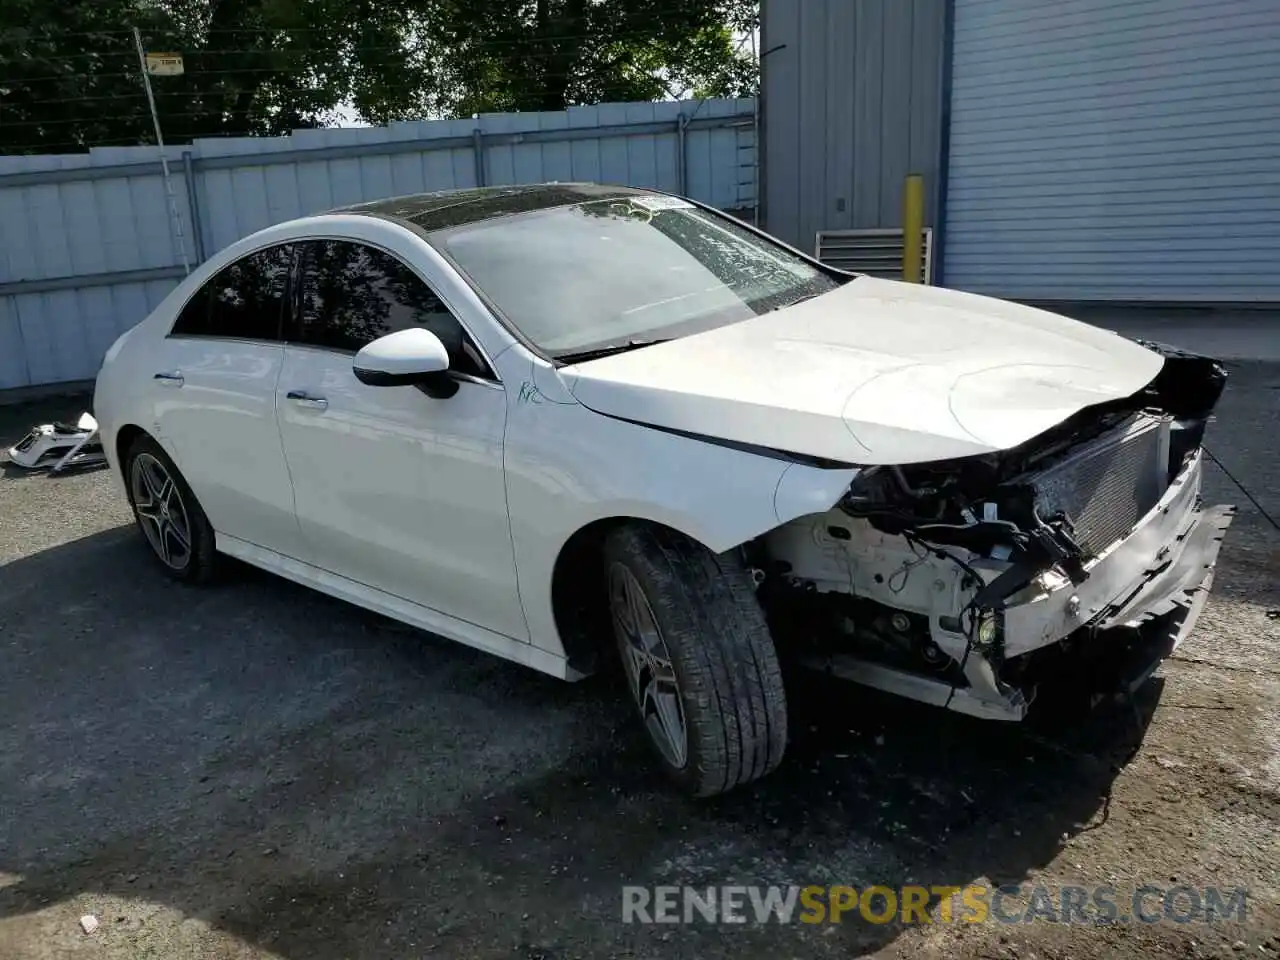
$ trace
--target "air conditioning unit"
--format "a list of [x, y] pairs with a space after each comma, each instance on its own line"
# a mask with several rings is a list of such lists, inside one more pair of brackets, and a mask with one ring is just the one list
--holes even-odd
[[[816, 238], [816, 258], [839, 269], [889, 279], [902, 279], [904, 237], [902, 229], [884, 228], [837, 230], [818, 231]], [[925, 284], [932, 283], [932, 228], [925, 227], [922, 232], [922, 277]]]

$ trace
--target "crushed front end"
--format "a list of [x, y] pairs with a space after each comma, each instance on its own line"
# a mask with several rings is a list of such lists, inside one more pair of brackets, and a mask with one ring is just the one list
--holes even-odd
[[1200, 500], [1204, 429], [1225, 385], [1226, 373], [1216, 361], [1144, 343], [1166, 356], [1161, 373], [1144, 390], [1121, 401], [1093, 407], [1013, 450], [955, 461], [864, 469], [834, 509], [785, 524], [752, 545], [748, 559], [759, 570], [760, 595], [778, 642], [813, 666], [864, 684], [975, 716], [1018, 721], [1039, 691], [1069, 677], [1106, 693], [1131, 690], [1144, 681], [1192, 630], [1203, 604], [1233, 507], [1206, 507]]

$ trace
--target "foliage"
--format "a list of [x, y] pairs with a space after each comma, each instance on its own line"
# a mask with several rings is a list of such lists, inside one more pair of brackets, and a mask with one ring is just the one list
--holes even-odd
[[152, 143], [153, 137], [130, 27], [139, 26], [148, 50], [183, 53], [185, 75], [155, 78], [154, 87], [166, 139], [176, 143], [207, 136], [273, 134], [331, 122], [339, 107], [371, 123], [497, 111], [555, 109], [578, 103], [659, 99], [675, 95], [730, 96], [752, 91], [755, 65], [736, 38], [755, 24], [756, 0], [228, 0], [5, 0], [0, 6], [0, 153], [67, 152], [93, 145]]
[[424, 35], [438, 39], [437, 53], [442, 71], [439, 96], [455, 98], [454, 113], [559, 109], [573, 103], [616, 102], [667, 98], [687, 89], [703, 96], [731, 96], [750, 91], [755, 68], [748, 55], [735, 44], [734, 33], [754, 25], [755, 5], [743, 0], [490, 0], [440, 0], [423, 14]]
[[126, 0], [97, 0], [54, 4], [39, 0], [5, 0], [0, 6], [0, 148], [5, 152], [37, 152], [73, 149], [81, 142], [107, 142], [124, 130], [134, 144], [146, 118], [146, 107], [139, 90], [136, 75], [130, 81], [116, 52], [127, 39], [120, 29], [138, 14]]

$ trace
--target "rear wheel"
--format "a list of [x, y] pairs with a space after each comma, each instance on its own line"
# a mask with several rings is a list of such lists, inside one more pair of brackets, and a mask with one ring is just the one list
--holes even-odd
[[170, 577], [185, 582], [205, 582], [212, 577], [215, 567], [214, 533], [194, 494], [172, 461], [156, 441], [145, 435], [140, 435], [130, 445], [125, 457], [124, 471], [129, 498], [137, 524], [153, 554]]
[[787, 739], [787, 712], [780, 667], [750, 576], [736, 557], [714, 554], [682, 534], [661, 527], [637, 524], [621, 527], [607, 539], [604, 550], [609, 606], [624, 674], [649, 738], [666, 773], [682, 787], [698, 797], [719, 794], [770, 773], [782, 759]]

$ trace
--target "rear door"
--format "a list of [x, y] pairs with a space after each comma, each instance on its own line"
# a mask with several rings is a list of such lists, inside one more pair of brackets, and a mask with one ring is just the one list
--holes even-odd
[[234, 537], [293, 557], [298, 553], [300, 537], [293, 508], [293, 495], [275, 415], [275, 395], [284, 357], [281, 329], [293, 256], [292, 244], [272, 246], [243, 257], [220, 270], [187, 302], [160, 348], [154, 370], [148, 372], [158, 430], [219, 535]]
[[[299, 328], [289, 334], [277, 396], [280, 429], [294, 487], [297, 515], [312, 565], [509, 637], [527, 641], [527, 631], [517, 589], [503, 470], [503, 440], [508, 402], [504, 389], [472, 338], [422, 276], [394, 254], [367, 244], [342, 240], [314, 240], [299, 244]], [[354, 352], [375, 339], [413, 325], [429, 328], [446, 345], [457, 390], [450, 398], [432, 398], [414, 386], [376, 387], [361, 383], [353, 373]]]

